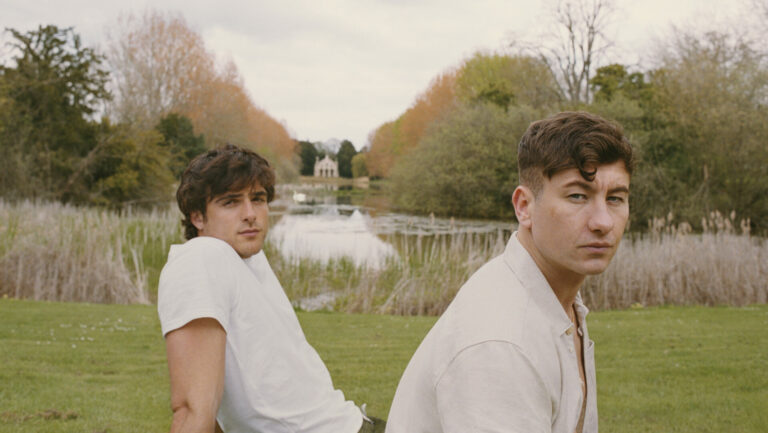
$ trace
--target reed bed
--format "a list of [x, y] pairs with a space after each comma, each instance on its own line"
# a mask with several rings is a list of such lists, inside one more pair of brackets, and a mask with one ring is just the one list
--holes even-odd
[[[169, 246], [182, 240], [178, 212], [169, 206], [166, 210], [113, 212], [48, 203], [23, 202], [11, 204], [0, 201], [0, 296], [45, 300], [111, 303], [150, 303], [155, 300], [158, 275], [166, 259]], [[651, 232], [626, 236], [609, 269], [601, 275], [588, 278], [582, 290], [586, 305], [597, 310], [670, 304], [683, 305], [742, 305], [768, 302], [768, 241], [750, 234], [748, 221], [737, 223], [735, 216], [714, 213], [702, 222], [703, 232], [694, 234], [687, 223], [675, 224], [673, 216], [653, 221]], [[351, 259], [344, 258], [324, 263], [311, 260], [286, 260], [269, 240], [264, 248], [290, 299], [300, 307], [307, 305], [306, 300], [322, 296], [336, 311], [414, 315], [437, 315], [443, 312], [464, 282], [484, 263], [503, 252], [510, 232], [500, 231], [485, 234], [457, 232], [433, 235], [388, 235], [385, 240], [395, 246], [398, 254], [376, 269], [355, 265]]]
[[0, 296], [40, 300], [127, 304], [132, 303], [150, 303], [149, 279], [155, 276], [158, 261], [164, 261], [168, 244], [175, 240], [179, 231], [169, 212], [156, 211], [135, 213], [130, 211], [119, 213], [102, 210], [75, 207], [54, 203], [22, 202], [11, 204], [0, 200]]
[[741, 306], [754, 303], [766, 303], [768, 299], [768, 243], [765, 238], [751, 236], [749, 220], [737, 221], [734, 211], [729, 215], [713, 212], [701, 221], [702, 233], [692, 233], [692, 228], [687, 222], [675, 223], [673, 214], [650, 221], [651, 231], [624, 240], [608, 269], [601, 275], [588, 278], [582, 290], [585, 301], [590, 308], [601, 309], [615, 309], [636, 306], [679, 305], [726, 305]]

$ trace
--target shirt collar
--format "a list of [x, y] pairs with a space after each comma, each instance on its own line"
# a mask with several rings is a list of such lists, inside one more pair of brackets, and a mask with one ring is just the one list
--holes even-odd
[[[572, 323], [543, 274], [529, 253], [520, 243], [517, 237], [517, 230], [511, 236], [506, 246], [503, 256], [504, 260], [518, 278], [533, 300], [548, 319], [558, 334], [562, 334], [572, 327]], [[575, 300], [576, 313], [579, 317], [579, 322], [582, 323], [588, 312], [588, 308], [583, 303], [579, 292]]]

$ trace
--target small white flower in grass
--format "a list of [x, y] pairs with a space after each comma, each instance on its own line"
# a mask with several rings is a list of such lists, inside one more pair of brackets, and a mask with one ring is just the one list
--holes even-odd
[[76, 344], [72, 344], [71, 346], [73, 349], [77, 347]]

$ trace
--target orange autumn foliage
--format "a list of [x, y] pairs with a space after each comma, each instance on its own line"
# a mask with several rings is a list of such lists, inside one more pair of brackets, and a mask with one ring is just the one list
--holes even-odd
[[203, 133], [209, 147], [228, 142], [268, 151], [272, 154], [287, 159], [293, 155], [294, 142], [284, 126], [255, 104], [246, 90], [241, 76], [235, 64], [230, 60], [222, 66], [217, 64], [215, 55], [207, 50], [200, 34], [189, 26], [180, 14], [149, 10], [139, 17], [132, 14], [121, 17], [110, 35], [109, 57], [115, 79], [114, 87], [116, 96], [113, 112], [120, 121], [137, 125], [145, 129], [151, 128], [164, 116], [173, 112], [190, 117], [197, 133]]
[[441, 74], [432, 81], [426, 91], [419, 95], [409, 109], [394, 121], [385, 123], [371, 133], [369, 137], [370, 149], [366, 157], [366, 165], [371, 176], [386, 177], [397, 160], [415, 148], [426, 132], [430, 124], [455, 107], [455, 85], [457, 74], [453, 69]]

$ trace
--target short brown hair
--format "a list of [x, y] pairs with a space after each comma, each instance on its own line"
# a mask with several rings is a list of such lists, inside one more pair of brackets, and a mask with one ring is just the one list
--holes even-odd
[[557, 172], [571, 168], [577, 168], [585, 180], [592, 181], [596, 173], [596, 166], [620, 161], [624, 162], [627, 171], [631, 176], [634, 166], [634, 160], [632, 147], [624, 135], [622, 127], [595, 114], [580, 112], [562, 112], [548, 118], [534, 122], [528, 127], [518, 146], [518, 167], [520, 184], [528, 186], [537, 195], [542, 189], [543, 176], [550, 178]]
[[214, 198], [229, 191], [234, 191], [242, 189], [257, 182], [266, 190], [268, 203], [273, 200], [274, 196], [275, 173], [266, 160], [255, 152], [228, 144], [199, 155], [192, 160], [182, 175], [180, 184], [176, 194], [178, 206], [184, 217], [182, 222], [187, 240], [198, 237], [198, 229], [192, 224], [190, 216], [193, 212], [200, 212], [204, 217], [207, 204]]

